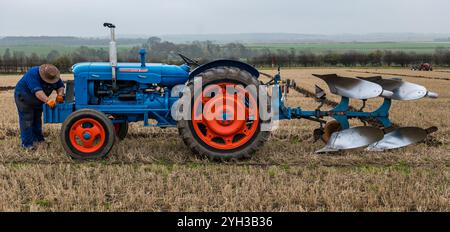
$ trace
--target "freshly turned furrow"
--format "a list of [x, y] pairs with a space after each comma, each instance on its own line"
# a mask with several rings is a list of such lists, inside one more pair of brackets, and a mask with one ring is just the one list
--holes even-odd
[[435, 72], [448, 73], [450, 73], [450, 71], [444, 70], [439, 70], [437, 71], [433, 71]]
[[427, 79], [441, 80], [450, 81], [450, 78], [444, 78], [432, 77], [428, 77], [420, 75], [409, 75], [405, 74], [391, 73], [377, 72], [363, 71], [349, 70], [345, 70], [349, 72], [360, 73], [370, 74], [383, 75], [397, 76], [408, 77], [416, 78]]
[[0, 86], [0, 92], [5, 91], [14, 90], [15, 88], [15, 86]]

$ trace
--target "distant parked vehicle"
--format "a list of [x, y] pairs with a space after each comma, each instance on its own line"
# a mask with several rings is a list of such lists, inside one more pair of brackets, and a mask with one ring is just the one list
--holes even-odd
[[423, 64], [413, 66], [411, 69], [411, 70], [418, 71], [433, 71], [433, 68], [431, 64], [429, 63], [421, 63]]

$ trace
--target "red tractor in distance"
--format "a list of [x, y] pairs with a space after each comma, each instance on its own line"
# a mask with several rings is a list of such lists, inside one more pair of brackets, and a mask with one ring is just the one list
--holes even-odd
[[411, 70], [416, 71], [433, 71], [433, 68], [431, 64], [429, 63], [421, 63], [423, 64], [413, 66], [411, 69]]

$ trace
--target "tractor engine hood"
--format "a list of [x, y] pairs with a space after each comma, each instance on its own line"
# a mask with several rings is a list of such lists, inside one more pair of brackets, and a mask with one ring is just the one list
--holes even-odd
[[[142, 67], [140, 63], [118, 63], [117, 68], [117, 80], [133, 80], [144, 83], [153, 83], [171, 86], [185, 83], [189, 77], [189, 66], [185, 65], [170, 65], [158, 63], [146, 63], [146, 67]], [[90, 77], [99, 75], [104, 77], [106, 75], [111, 76], [111, 67], [110, 63], [102, 62], [94, 62], [90, 63], [81, 63], [75, 64], [72, 69], [76, 79], [79, 73], [87, 73]]]

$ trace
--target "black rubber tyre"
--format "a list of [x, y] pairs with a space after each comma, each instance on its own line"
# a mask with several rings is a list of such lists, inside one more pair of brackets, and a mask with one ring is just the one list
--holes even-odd
[[[177, 125], [181, 137], [186, 145], [190, 148], [193, 153], [208, 157], [211, 160], [226, 160], [235, 159], [250, 158], [256, 151], [262, 147], [267, 140], [270, 134], [270, 131], [261, 131], [261, 124], [263, 121], [259, 119], [256, 131], [246, 143], [236, 148], [229, 150], [219, 150], [205, 143], [197, 134], [194, 129], [192, 120], [183, 120], [178, 120]], [[258, 88], [260, 83], [256, 78], [246, 71], [233, 67], [218, 67], [209, 69], [199, 74], [197, 77], [202, 77], [203, 90], [208, 85], [220, 82], [228, 82], [242, 85], [244, 88], [249, 85], [254, 85]], [[194, 88], [193, 84], [195, 77], [187, 83], [187, 87], [194, 93]], [[191, 107], [193, 108], [194, 95], [190, 100], [191, 102]], [[186, 101], [189, 99], [183, 98], [181, 101]]]
[[125, 139], [125, 138], [127, 135], [129, 127], [128, 122], [124, 122], [126, 123], [120, 123], [114, 124], [115, 133], [116, 133], [118, 139], [121, 140]]
[[[83, 109], [74, 112], [66, 119], [62, 125], [60, 135], [62, 145], [65, 150], [69, 156], [75, 159], [83, 160], [88, 159], [103, 158], [107, 156], [114, 144], [116, 138], [114, 127], [110, 119], [103, 113], [96, 110], [88, 109]], [[87, 152], [76, 148], [84, 145], [76, 144], [77, 138], [71, 138], [71, 129], [74, 130], [75, 123], [79, 123], [86, 120], [94, 122], [95, 126], [96, 127], [102, 131], [102, 135], [100, 139], [103, 142], [97, 143], [100, 144], [97, 149]], [[93, 124], [89, 126], [89, 122], [81, 124], [82, 129], [79, 130], [84, 130], [84, 128], [90, 128], [94, 127]], [[80, 138], [77, 139], [80, 141]]]

